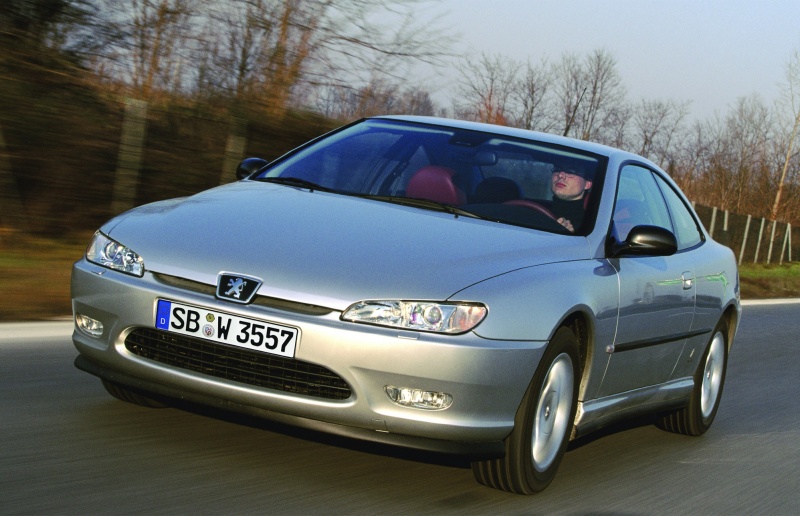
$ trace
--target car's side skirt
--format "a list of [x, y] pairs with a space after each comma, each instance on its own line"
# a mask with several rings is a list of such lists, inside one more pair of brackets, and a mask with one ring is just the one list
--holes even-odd
[[670, 381], [660, 385], [638, 389], [584, 402], [579, 402], [572, 434], [573, 439], [592, 432], [613, 422], [666, 410], [672, 410], [685, 406], [688, 401], [695, 383], [691, 377], [687, 377]]

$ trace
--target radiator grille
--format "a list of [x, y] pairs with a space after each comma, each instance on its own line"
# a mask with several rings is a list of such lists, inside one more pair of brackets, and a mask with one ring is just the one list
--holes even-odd
[[343, 379], [325, 367], [301, 361], [279, 357], [166, 332], [154, 329], [140, 328], [133, 331], [126, 339], [125, 346], [133, 354], [167, 365], [249, 385], [325, 399], [343, 400], [351, 397], [351, 389]]

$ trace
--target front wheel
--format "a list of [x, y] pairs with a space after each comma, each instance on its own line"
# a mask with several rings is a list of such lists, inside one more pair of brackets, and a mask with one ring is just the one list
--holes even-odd
[[702, 435], [710, 428], [718, 409], [724, 385], [726, 375], [728, 348], [727, 327], [723, 321], [717, 327], [713, 333], [710, 341], [694, 376], [694, 386], [689, 404], [684, 408], [672, 413], [662, 416], [657, 423], [660, 428], [675, 433], [694, 436]]
[[505, 441], [506, 454], [504, 458], [472, 463], [472, 468], [476, 480], [483, 485], [519, 494], [534, 494], [546, 488], [554, 477], [566, 450], [576, 411], [579, 380], [579, 368], [577, 339], [569, 328], [563, 327], [556, 332], [528, 388], [516, 415], [514, 429]]

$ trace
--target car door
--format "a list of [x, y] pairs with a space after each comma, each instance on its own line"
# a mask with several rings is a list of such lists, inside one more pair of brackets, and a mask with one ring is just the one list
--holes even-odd
[[[608, 259], [619, 275], [620, 301], [617, 331], [613, 344], [605, 346], [610, 359], [598, 396], [606, 396], [666, 382], [671, 376], [691, 329], [694, 315], [696, 292], [691, 254], [678, 252], [671, 256], [626, 256]], [[675, 232], [666, 201], [653, 172], [644, 166], [629, 164], [623, 167], [620, 173], [611, 232], [613, 238], [623, 242], [632, 227], [645, 224], [662, 227]]]

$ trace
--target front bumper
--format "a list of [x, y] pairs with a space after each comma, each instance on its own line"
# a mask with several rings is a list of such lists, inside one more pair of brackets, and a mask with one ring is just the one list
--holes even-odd
[[[238, 305], [217, 300], [210, 294], [165, 284], [149, 271], [142, 279], [111, 271], [82, 260], [73, 267], [72, 284], [73, 311], [103, 322], [104, 334], [96, 339], [75, 328], [72, 339], [80, 354], [75, 366], [99, 377], [143, 391], [329, 433], [420, 449], [485, 457], [503, 455], [502, 440], [512, 431], [515, 413], [543, 352], [545, 342], [487, 340], [472, 333], [454, 336], [410, 332], [340, 321], [338, 312], [314, 314], [254, 305]], [[126, 339], [136, 328], [155, 328], [157, 298], [166, 299], [299, 328], [301, 335], [294, 360], [326, 367], [344, 380], [352, 391], [347, 399], [332, 400], [224, 379], [137, 356], [126, 347]], [[398, 405], [391, 401], [383, 388], [388, 385], [442, 392], [452, 395], [454, 403], [446, 410], [427, 410]]]

